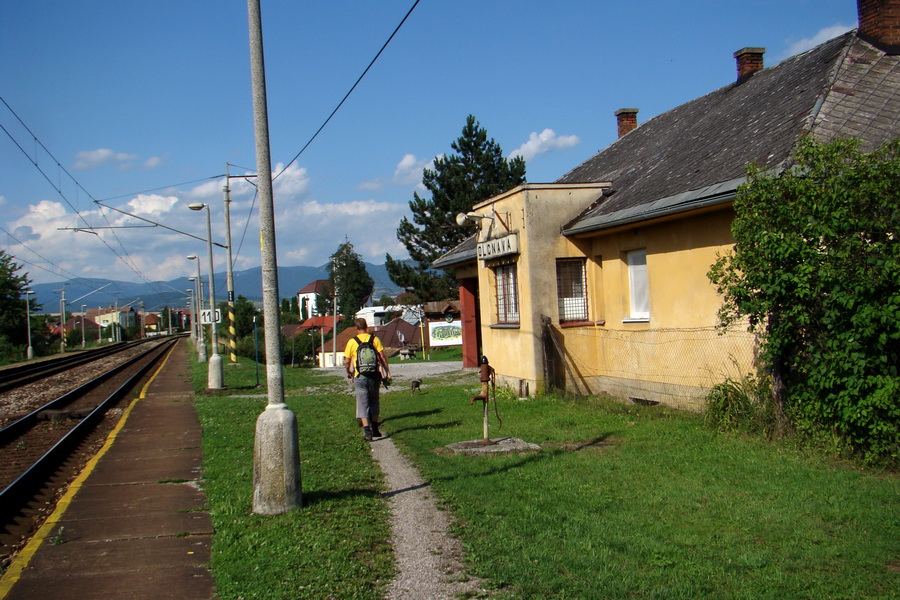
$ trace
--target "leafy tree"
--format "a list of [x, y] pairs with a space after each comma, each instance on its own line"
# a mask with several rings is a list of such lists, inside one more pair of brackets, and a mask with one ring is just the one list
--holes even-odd
[[397, 230], [397, 236], [407, 249], [413, 264], [386, 256], [386, 268], [393, 282], [417, 296], [420, 301], [441, 300], [455, 298], [457, 294], [455, 279], [450, 272], [435, 273], [428, 270], [431, 263], [471, 235], [471, 229], [453, 227], [457, 213], [470, 211], [476, 203], [505, 192], [525, 182], [526, 165], [523, 158], [505, 159], [499, 146], [480, 125], [473, 116], [469, 114], [461, 136], [450, 146], [457, 153], [435, 159], [434, 170], [426, 169], [423, 175], [423, 184], [431, 194], [431, 198], [421, 198], [416, 191], [409, 204], [413, 214], [413, 223], [404, 216]]
[[364, 306], [374, 290], [374, 281], [368, 273], [364, 263], [359, 255], [355, 252], [351, 243], [347, 241], [341, 245], [332, 257], [328, 266], [329, 274], [329, 288], [337, 291], [338, 314], [343, 315], [342, 325], [345, 327], [353, 323], [357, 311]]
[[239, 295], [234, 303], [235, 321], [235, 334], [236, 338], [252, 337], [254, 333], [254, 328], [253, 319], [257, 316], [257, 325], [261, 330], [262, 326], [262, 315], [261, 311], [257, 309], [255, 305], [242, 295]]
[[[5, 339], [14, 346], [27, 346], [26, 309], [24, 292], [32, 284], [27, 274], [19, 274], [22, 266], [13, 261], [13, 257], [0, 249], [0, 337]], [[33, 298], [28, 299], [31, 312], [35, 311], [39, 306]]]
[[719, 316], [724, 326], [746, 317], [752, 330], [760, 334], [763, 360], [771, 371], [776, 410], [780, 412], [783, 424], [790, 424], [808, 436], [830, 438], [835, 435], [850, 450], [872, 460], [896, 460], [900, 453], [900, 376], [900, 319], [900, 171], [900, 140], [888, 143], [872, 153], [862, 153], [854, 140], [840, 140], [824, 145], [808, 138], [798, 146], [794, 168], [774, 176], [752, 166], [748, 169], [749, 181], [737, 194], [733, 231], [736, 242], [733, 252], [719, 258], [708, 275], [725, 299]]
[[309, 305], [309, 298], [304, 297], [302, 302], [302, 306], [300, 308], [300, 322], [302, 323], [306, 321], [310, 317], [308, 303]]
[[333, 314], [332, 305], [333, 307], [333, 300], [332, 283], [330, 280], [325, 282], [316, 293], [315, 298], [315, 310], [318, 315], [328, 315]]
[[296, 309], [296, 296], [293, 300], [286, 298], [282, 299], [281, 304], [281, 324], [284, 325], [297, 324], [300, 322], [298, 312]]

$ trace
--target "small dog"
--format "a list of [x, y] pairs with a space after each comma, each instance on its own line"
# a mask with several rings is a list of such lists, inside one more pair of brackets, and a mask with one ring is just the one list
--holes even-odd
[[422, 383], [421, 379], [415, 379], [411, 381], [410, 386], [410, 390], [411, 394], [415, 394], [418, 390], [419, 392]]

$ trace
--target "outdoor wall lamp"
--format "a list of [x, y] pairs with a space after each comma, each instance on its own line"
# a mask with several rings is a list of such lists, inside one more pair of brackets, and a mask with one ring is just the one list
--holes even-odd
[[457, 225], [462, 227], [469, 223], [479, 222], [484, 219], [488, 219], [492, 221], [494, 217], [491, 215], [485, 215], [474, 212], [467, 213], [457, 213], [456, 220]]

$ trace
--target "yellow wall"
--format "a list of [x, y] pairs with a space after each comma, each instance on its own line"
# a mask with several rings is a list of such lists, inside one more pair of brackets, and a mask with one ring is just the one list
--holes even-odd
[[[500, 382], [517, 390], [526, 383], [530, 394], [538, 392], [543, 384], [543, 355], [540, 342], [541, 314], [556, 316], [555, 257], [559, 249], [572, 245], [559, 234], [562, 225], [574, 218], [588, 205], [600, 196], [606, 184], [563, 185], [553, 184], [526, 184], [474, 207], [473, 211], [485, 214], [496, 213], [493, 223], [483, 220], [479, 235], [480, 241], [514, 232], [518, 233], [520, 251], [518, 256], [478, 262], [478, 272], [483, 351], [496, 371]], [[515, 262], [517, 266], [520, 324], [513, 328], [496, 325], [496, 284], [491, 266], [504, 262]]]
[[[480, 213], [496, 212], [519, 237], [520, 254], [515, 258], [478, 262], [483, 350], [497, 373], [499, 382], [521, 392], [537, 393], [547, 386], [544, 375], [544, 350], [541, 340], [541, 315], [548, 317], [565, 359], [565, 388], [576, 393], [605, 393], [690, 408], [699, 407], [708, 388], [729, 376], [736, 377], [753, 369], [754, 337], [742, 327], [722, 337], [717, 330], [717, 311], [722, 301], [705, 275], [719, 253], [729, 250], [734, 243], [729, 229], [733, 215], [731, 208], [580, 239], [568, 239], [559, 234], [560, 228], [598, 196], [600, 188], [526, 185], [474, 207]], [[556, 258], [586, 257], [590, 324], [560, 327], [557, 303]], [[520, 323], [517, 328], [490, 326], [496, 323], [496, 286], [491, 266], [504, 260], [517, 263]], [[646, 322], [629, 322], [629, 285], [625, 251], [646, 248], [650, 317]], [[483, 227], [478, 238], [498, 237], [496, 218], [492, 232]]]

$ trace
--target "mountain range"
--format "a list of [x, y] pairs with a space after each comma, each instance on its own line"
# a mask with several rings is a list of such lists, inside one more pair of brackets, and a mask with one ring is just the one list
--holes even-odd
[[[194, 284], [186, 276], [174, 280], [137, 283], [95, 278], [82, 278], [55, 283], [33, 284], [31, 288], [40, 307], [37, 312], [48, 313], [59, 313], [63, 289], [66, 301], [66, 312], [81, 312], [83, 306], [90, 308], [113, 306], [143, 306], [147, 312], [157, 312], [166, 306], [173, 308], [187, 306], [188, 289], [193, 289]], [[319, 267], [299, 266], [278, 268], [279, 297], [290, 298], [312, 281], [328, 278], [327, 264]], [[261, 268], [257, 267], [233, 273], [235, 297], [242, 296], [257, 304], [262, 303], [262, 287]], [[377, 299], [384, 295], [394, 296], [403, 291], [390, 280], [385, 265], [363, 264], [375, 283], [373, 298]], [[216, 302], [227, 300], [226, 273], [215, 273]], [[204, 297], [208, 299], [208, 291], [204, 288]]]

